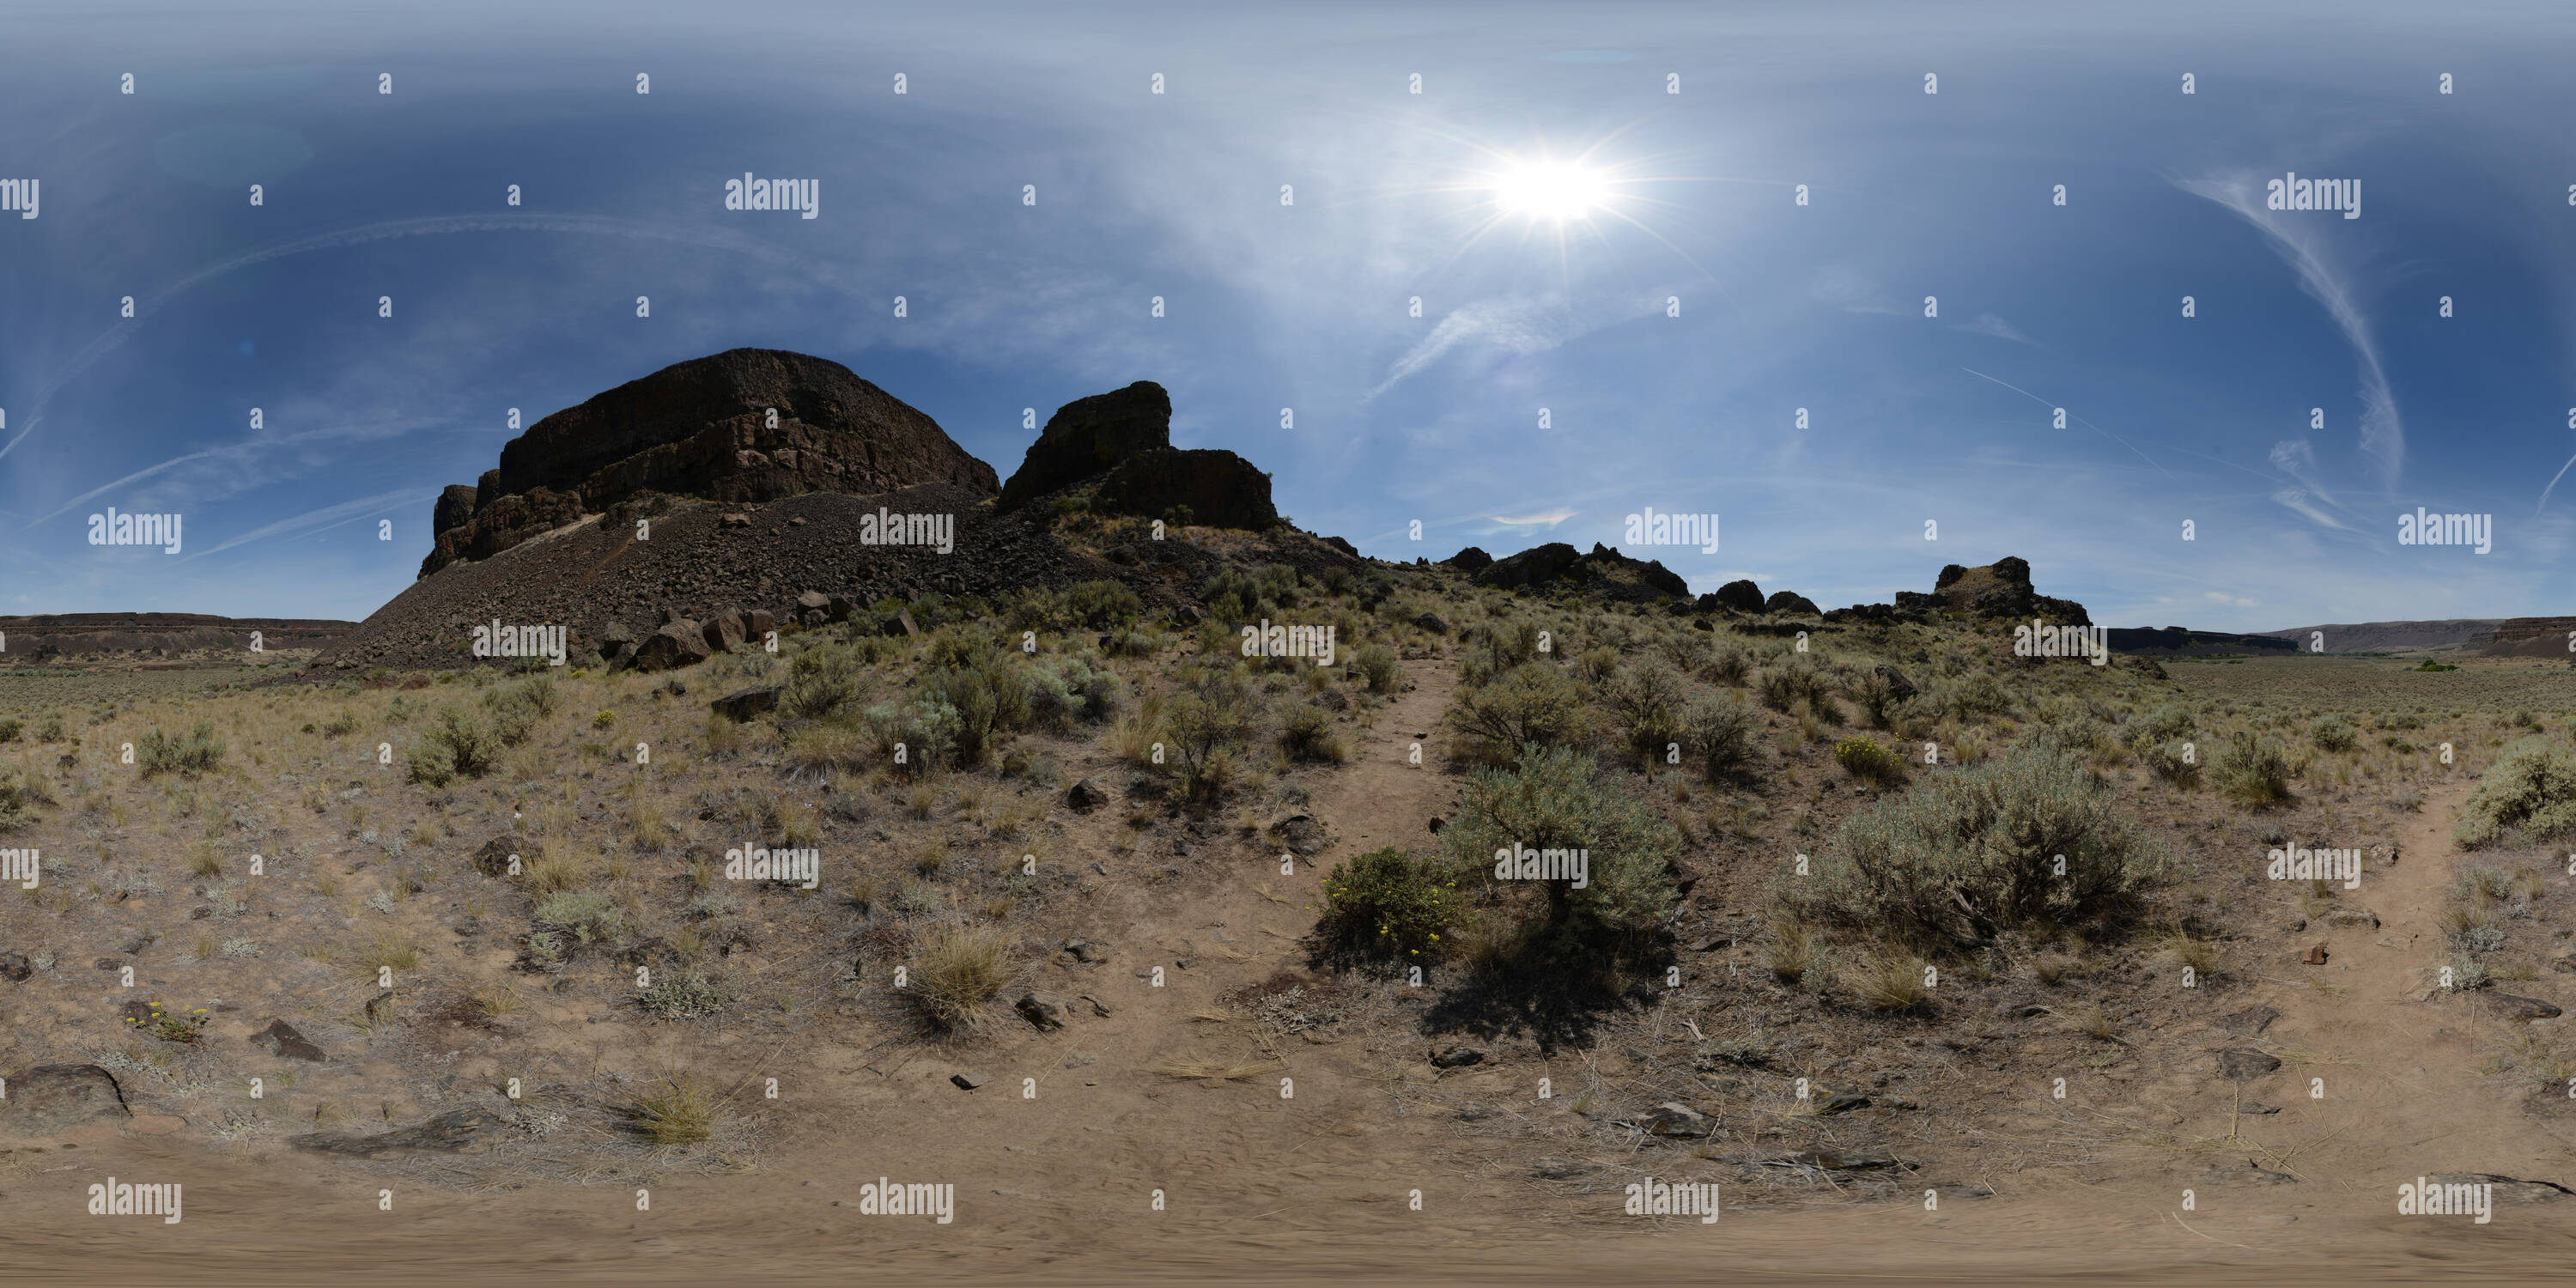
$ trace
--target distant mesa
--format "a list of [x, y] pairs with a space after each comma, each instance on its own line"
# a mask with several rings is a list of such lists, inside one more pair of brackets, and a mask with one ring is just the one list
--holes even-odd
[[2576, 658], [2576, 649], [2571, 649], [2570, 640], [2576, 640], [2576, 616], [2516, 618], [2494, 623], [2488, 631], [2472, 633], [2463, 643], [2490, 656], [2528, 656], [2562, 658]]
[[176, 654], [199, 650], [248, 653], [255, 632], [263, 650], [325, 649], [356, 629], [357, 623], [320, 619], [233, 618], [188, 613], [81, 613], [0, 617], [0, 634], [8, 645], [0, 663], [23, 660], [40, 664], [52, 658], [132, 653]]
[[2190, 630], [2176, 625], [2163, 628], [2110, 628], [2107, 645], [2114, 653], [2166, 657], [2197, 657], [2295, 654], [2300, 646], [2292, 640], [2273, 636]]
[[761, 502], [814, 492], [866, 495], [940, 482], [986, 496], [996, 491], [995, 471], [957, 445], [932, 419], [833, 361], [785, 351], [743, 348], [678, 363], [543, 418], [502, 448], [499, 465], [472, 487], [449, 486], [434, 504], [435, 547], [421, 566], [423, 578], [460, 559], [486, 559], [533, 537], [645, 494], [662, 493], [732, 502]]
[[1091, 508], [1098, 511], [1261, 532], [1279, 524], [1268, 476], [1230, 450], [1172, 448], [1169, 441], [1171, 403], [1167, 390], [1152, 381], [1138, 381], [1125, 388], [1068, 402], [1051, 417], [1000, 494], [996, 509], [1008, 513], [1046, 496], [1089, 485]]

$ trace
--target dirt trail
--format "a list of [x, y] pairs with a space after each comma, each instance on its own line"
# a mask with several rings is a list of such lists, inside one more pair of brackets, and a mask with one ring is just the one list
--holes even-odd
[[[2566, 1182], [2576, 1115], [2546, 1119], [2523, 1110], [2528, 1082], [2487, 1076], [2480, 1067], [2491, 1051], [2515, 1046], [2524, 1022], [2499, 1016], [2494, 999], [2501, 992], [2559, 1002], [2556, 980], [2501, 981], [2487, 994], [2442, 990], [2436, 972], [2453, 955], [2440, 924], [2454, 875], [2470, 863], [2450, 836], [2471, 785], [2463, 781], [2436, 789], [2402, 831], [2394, 866], [2367, 864], [2359, 890], [2337, 892], [2337, 910], [2374, 913], [2378, 925], [2316, 922], [2258, 967], [2269, 982], [2252, 1000], [2280, 1014], [2263, 1032], [2227, 1039], [2283, 1058], [2281, 1071], [2247, 1086], [2248, 1095], [2280, 1109], [2277, 1115], [2240, 1118], [2236, 1127], [2252, 1158], [2362, 1203], [2384, 1200], [2392, 1214], [2398, 1184], [2435, 1172], [2483, 1172]], [[2300, 964], [2301, 948], [2324, 943], [2329, 960], [2322, 966]]]

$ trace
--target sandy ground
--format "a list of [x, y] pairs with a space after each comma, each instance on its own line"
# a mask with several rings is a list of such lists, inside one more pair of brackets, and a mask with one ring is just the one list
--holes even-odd
[[[1248, 1025], [1192, 1018], [1226, 992], [1300, 966], [1320, 874], [1338, 857], [1422, 836], [1425, 818], [1446, 811], [1458, 782], [1406, 757], [1449, 701], [1446, 668], [1413, 666], [1416, 684], [1355, 739], [1354, 763], [1317, 788], [1312, 811], [1335, 829], [1331, 850], [1281, 876], [1274, 857], [1189, 895], [1122, 891], [1117, 954], [1093, 967], [1058, 958], [1038, 968], [1037, 986], [1102, 1003], [1059, 1034], [1016, 1030], [978, 1046], [835, 1047], [770, 1106], [762, 1165], [744, 1174], [662, 1176], [643, 1211], [633, 1188], [560, 1186], [496, 1191], [444, 1187], [283, 1149], [223, 1150], [188, 1136], [96, 1129], [73, 1148], [9, 1156], [0, 1176], [0, 1278], [14, 1282], [141, 1283], [921, 1281], [1174, 1282], [2173, 1282], [2505, 1281], [2561, 1275], [2576, 1251], [2576, 1203], [2499, 1208], [2492, 1223], [2397, 1214], [2397, 1184], [2430, 1172], [2471, 1171], [2562, 1180], [2576, 1104], [2563, 1114], [2478, 1072], [2483, 1053], [2513, 1038], [2471, 998], [2423, 991], [2422, 969], [2445, 956], [2436, 922], [2457, 856], [2447, 839], [2465, 784], [2429, 795], [2390, 867], [2374, 867], [2342, 906], [2371, 908], [2380, 926], [2312, 930], [2331, 950], [2324, 968], [2276, 952], [2256, 967], [2265, 982], [2213, 1006], [2194, 1068], [2168, 1067], [2142, 1083], [2077, 1080], [2066, 1103], [2031, 1090], [2031, 1131], [2088, 1122], [2122, 1142], [2104, 1168], [1992, 1179], [1994, 1198], [1731, 1209], [1716, 1225], [1621, 1216], [1614, 1193], [1588, 1212], [1469, 1162], [1437, 1115], [1406, 1111], [1401, 1079], [1422, 1076], [1420, 1050], [1265, 1039]], [[85, 1185], [102, 1177], [186, 1182], [185, 1223], [85, 1215]], [[879, 1177], [956, 1185], [956, 1221], [858, 1215], [859, 1185]], [[1184, 1055], [1279, 1064], [1254, 1076], [1215, 1084], [1162, 1077], [1153, 1067]], [[2226, 1046], [2255, 1046], [2284, 1065], [2238, 1091], [2204, 1066]], [[2227, 1034], [2214, 1013], [2258, 1004], [2280, 1013], [2260, 1035]], [[2207, 1171], [2210, 1140], [2251, 1165], [2240, 1175]], [[2279, 1107], [2275, 1116], [2237, 1116], [2239, 1096]], [[1185, 958], [1158, 989], [1137, 972]], [[947, 1082], [962, 1069], [991, 1079], [970, 1093]]]

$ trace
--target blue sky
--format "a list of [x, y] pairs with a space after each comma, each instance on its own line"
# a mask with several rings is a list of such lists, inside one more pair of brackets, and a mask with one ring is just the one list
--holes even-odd
[[[0, 177], [41, 181], [38, 219], [0, 218], [0, 612], [150, 610], [360, 618], [409, 584], [427, 546], [430, 497], [496, 464], [512, 406], [528, 421], [675, 361], [741, 345], [791, 348], [836, 359], [927, 413], [1007, 477], [1031, 438], [1019, 415], [1146, 377], [1172, 389], [1179, 445], [1233, 448], [1270, 472], [1284, 513], [1387, 559], [1598, 540], [1663, 560], [1702, 591], [1745, 575], [1833, 606], [1928, 587], [1939, 565], [2027, 557], [2042, 591], [2083, 600], [2101, 623], [2248, 630], [2337, 621], [2565, 613], [2576, 479], [2548, 488], [2576, 451], [2570, 300], [2576, 281], [2576, 151], [2564, 65], [2576, 11], [2541, 6], [2219, 5], [1507, 5], [1081, 6], [657, 5], [233, 6], [221, 17], [159, 6], [36, 4], [0, 15]], [[87, 517], [108, 508], [185, 515], [182, 554], [87, 545]], [[2288, 173], [2360, 181], [2362, 217], [2265, 209], [2263, 181]], [[1624, 517], [1644, 509], [1722, 515], [1721, 549], [1625, 547]], [[722, 209], [723, 180], [743, 174], [819, 180], [819, 217]], [[2493, 514], [2493, 551], [2399, 545], [2397, 517], [2416, 509]]]

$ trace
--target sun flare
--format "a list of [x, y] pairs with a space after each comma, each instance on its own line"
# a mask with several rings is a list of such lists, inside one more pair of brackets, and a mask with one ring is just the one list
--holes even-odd
[[1493, 194], [1504, 212], [1560, 223], [1583, 219], [1607, 203], [1610, 195], [1606, 180], [1600, 172], [1579, 163], [1541, 160], [1511, 162], [1497, 174]]

